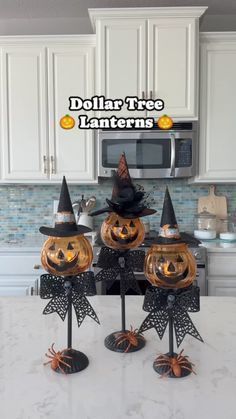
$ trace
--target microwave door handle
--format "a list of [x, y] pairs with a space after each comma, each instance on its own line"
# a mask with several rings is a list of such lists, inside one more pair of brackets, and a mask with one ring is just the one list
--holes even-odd
[[175, 176], [175, 136], [172, 132], [170, 135], [171, 145], [171, 167], [170, 176], [173, 177]]

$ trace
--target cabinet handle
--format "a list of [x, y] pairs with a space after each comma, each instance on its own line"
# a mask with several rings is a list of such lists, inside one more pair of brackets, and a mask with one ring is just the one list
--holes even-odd
[[55, 164], [54, 158], [51, 154], [50, 158], [51, 166], [51, 174], [55, 174], [56, 173], [55, 170], [55, 166], [54, 162]]
[[142, 91], [142, 99], [144, 99], [145, 98], [144, 91]]
[[154, 91], [150, 90], [150, 99], [154, 98], [153, 97], [153, 92]]
[[47, 159], [46, 155], [43, 155], [43, 173], [46, 174], [47, 174]]
[[37, 270], [42, 269], [42, 266], [37, 264], [35, 266], [34, 264], [34, 269]]

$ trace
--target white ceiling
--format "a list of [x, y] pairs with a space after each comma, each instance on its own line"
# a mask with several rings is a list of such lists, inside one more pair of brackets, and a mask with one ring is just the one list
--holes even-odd
[[209, 15], [236, 15], [236, 0], [0, 0], [0, 19], [15, 19], [19, 18], [23, 19], [36, 18], [62, 18], [68, 17], [79, 18], [88, 17], [87, 8], [115, 7], [139, 7], [162, 6], [209, 6], [207, 13]]

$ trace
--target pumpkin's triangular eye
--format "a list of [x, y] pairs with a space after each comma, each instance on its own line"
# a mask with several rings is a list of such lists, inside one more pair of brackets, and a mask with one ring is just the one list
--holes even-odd
[[171, 272], [175, 272], [175, 267], [171, 261], [168, 267], [168, 271]]
[[67, 250], [73, 250], [74, 249], [73, 245], [69, 242], [67, 248]]
[[130, 227], [133, 228], [135, 227], [135, 225], [133, 221], [130, 222]]
[[119, 222], [118, 219], [115, 223], [115, 227], [119, 227]]
[[178, 263], [182, 263], [183, 261], [182, 257], [179, 255], [178, 255], [176, 260]]
[[164, 263], [165, 262], [165, 258], [162, 256], [160, 256], [160, 258], [158, 260], [159, 263]]
[[49, 248], [49, 250], [54, 251], [55, 249], [55, 243], [53, 243]]

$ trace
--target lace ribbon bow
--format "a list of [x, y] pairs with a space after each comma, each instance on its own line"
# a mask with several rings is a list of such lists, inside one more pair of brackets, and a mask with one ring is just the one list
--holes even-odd
[[177, 346], [178, 348], [187, 334], [203, 342], [203, 340], [189, 316], [188, 312], [198, 312], [200, 309], [200, 298], [199, 300], [200, 291], [199, 287], [192, 285], [186, 289], [178, 290], [168, 290], [160, 288], [150, 287], [147, 289], [142, 310], [149, 312], [149, 314], [140, 326], [139, 332], [141, 333], [152, 328], [155, 328], [160, 339], [162, 339], [169, 321], [169, 317], [172, 316]]
[[71, 300], [76, 314], [78, 326], [80, 326], [86, 316], [90, 317], [98, 323], [99, 323], [98, 317], [86, 297], [86, 296], [91, 296], [96, 294], [96, 290], [93, 272], [84, 272], [75, 277], [65, 277], [55, 276], [48, 274], [42, 275], [40, 279], [40, 297], [43, 299], [51, 299], [43, 311], [43, 314], [50, 314], [56, 312], [64, 322], [69, 306]]
[[111, 288], [118, 276], [120, 276], [120, 292], [123, 296], [130, 289], [134, 290], [136, 293], [141, 294], [141, 291], [133, 271], [139, 272], [143, 272], [144, 261], [145, 257], [145, 252], [140, 250], [128, 251], [120, 251], [116, 250], [106, 247], [102, 247], [98, 258], [97, 267], [102, 268], [102, 269], [95, 277], [96, 281], [106, 281], [107, 289]]

